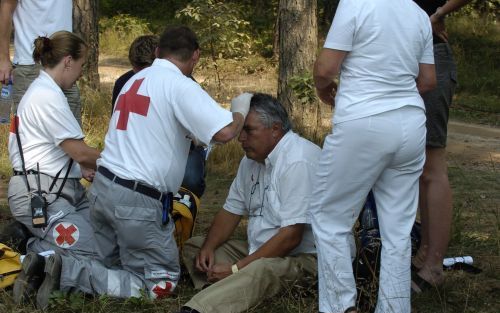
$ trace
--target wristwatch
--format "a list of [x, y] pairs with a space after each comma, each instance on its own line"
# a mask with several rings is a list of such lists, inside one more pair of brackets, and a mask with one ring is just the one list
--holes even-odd
[[239, 270], [237, 265], [236, 263], [231, 266], [231, 270], [233, 274], [237, 273]]

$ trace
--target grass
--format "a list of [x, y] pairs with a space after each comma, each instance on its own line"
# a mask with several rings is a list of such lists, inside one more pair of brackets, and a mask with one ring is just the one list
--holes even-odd
[[500, 126], [500, 86], [498, 82], [500, 78], [500, 57], [500, 28], [497, 22], [493, 22], [485, 18], [472, 18], [468, 16], [456, 15], [449, 19], [447, 23], [450, 39], [458, 69], [458, 81], [457, 96], [451, 109], [451, 117], [468, 122], [474, 122], [496, 126]]
[[[500, 289], [500, 204], [498, 163], [480, 164], [465, 162], [458, 156], [449, 160], [449, 175], [454, 193], [454, 212], [452, 238], [448, 252], [449, 256], [472, 255], [476, 265], [484, 270], [481, 274], [473, 275], [458, 271], [448, 272], [445, 284], [437, 290], [431, 290], [412, 298], [412, 312], [422, 313], [431, 312], [500, 312], [500, 306], [497, 299]], [[499, 109], [497, 76], [498, 62], [498, 27], [480, 27], [465, 20], [458, 20], [450, 31], [456, 39], [454, 46], [459, 67], [459, 75], [463, 78], [451, 113], [453, 118], [498, 126]], [[195, 74], [196, 78], [217, 101], [227, 106], [232, 96], [247, 89], [275, 94], [277, 85], [276, 65], [258, 57], [252, 57], [244, 60], [218, 60], [222, 85], [215, 80], [214, 68], [208, 59], [203, 59]], [[60, 313], [67, 312], [167, 312], [176, 310], [195, 293], [187, 277], [183, 276], [177, 289], [177, 295], [171, 298], [153, 302], [143, 298], [138, 299], [120, 300], [105, 297], [88, 298], [77, 294], [66, 297], [56, 293], [50, 312]], [[202, 200], [194, 235], [205, 235], [214, 215], [222, 206], [243, 153], [238, 143], [235, 139], [226, 145], [214, 147], [208, 161], [207, 188]], [[82, 90], [82, 98], [84, 106], [83, 125], [87, 143], [102, 149], [109, 119], [111, 91], [109, 84], [103, 84], [101, 92], [90, 90]], [[247, 312], [317, 312], [317, 296], [314, 285], [309, 288], [286, 288], [280, 295], [266, 301]], [[11, 171], [7, 150], [9, 126], [0, 125], [0, 174], [5, 186]], [[12, 301], [10, 291], [0, 291], [0, 312], [39, 313], [33, 305], [15, 306]], [[120, 58], [126, 58], [125, 41], [132, 41], [133, 37], [117, 40], [111, 32], [106, 34], [110, 43], [121, 44], [115, 47]], [[4, 198], [0, 205], [0, 221], [8, 218], [9, 213]], [[238, 238], [244, 238], [246, 234], [244, 220], [234, 235]], [[109, 44], [106, 49], [113, 49], [113, 44]], [[316, 138], [315, 142], [321, 142], [321, 138]]]

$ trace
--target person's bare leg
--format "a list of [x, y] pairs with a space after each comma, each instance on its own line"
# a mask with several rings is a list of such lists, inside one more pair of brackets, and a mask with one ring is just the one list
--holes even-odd
[[422, 226], [422, 236], [421, 247], [414, 259], [413, 263], [419, 270], [418, 275], [425, 280], [433, 284], [438, 284], [442, 283], [443, 279], [442, 261], [447, 249], [450, 237], [450, 232], [452, 220], [452, 195], [447, 173], [446, 152], [445, 148], [426, 148], [426, 160], [423, 173], [420, 179], [420, 210]]

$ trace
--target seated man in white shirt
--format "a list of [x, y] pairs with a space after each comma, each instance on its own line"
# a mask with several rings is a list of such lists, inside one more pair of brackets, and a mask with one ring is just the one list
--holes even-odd
[[[200, 289], [209, 283], [214, 283], [202, 290], [181, 308], [181, 312], [241, 312], [278, 293], [286, 282], [300, 281], [315, 276], [317, 272], [315, 248], [311, 228], [307, 223], [306, 218], [311, 192], [311, 183], [320, 151], [319, 147], [291, 131], [291, 124], [284, 108], [275, 98], [264, 94], [254, 94], [250, 103], [250, 109], [239, 137], [240, 142], [246, 154], [240, 163], [237, 175], [232, 184], [225, 205], [216, 215], [206, 238], [195, 237], [186, 242], [183, 251], [183, 259], [196, 289]], [[229, 239], [244, 215], [248, 216], [247, 241]]]

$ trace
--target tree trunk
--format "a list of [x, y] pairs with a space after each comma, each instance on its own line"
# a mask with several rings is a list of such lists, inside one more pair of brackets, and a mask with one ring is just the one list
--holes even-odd
[[310, 136], [316, 136], [321, 117], [321, 108], [318, 100], [304, 103], [300, 102], [296, 94], [292, 89], [290, 85], [290, 79], [295, 76], [302, 76], [312, 72], [317, 49], [317, 1], [313, 0], [280, 0], [279, 5], [279, 50], [280, 56], [279, 61], [278, 100], [285, 106], [292, 119], [298, 132]]
[[100, 90], [100, 82], [98, 70], [99, 43], [98, 22], [98, 0], [73, 0], [73, 31], [80, 36], [87, 42], [89, 49], [86, 62], [84, 66], [82, 76], [79, 81], [79, 82], [95, 90]]

